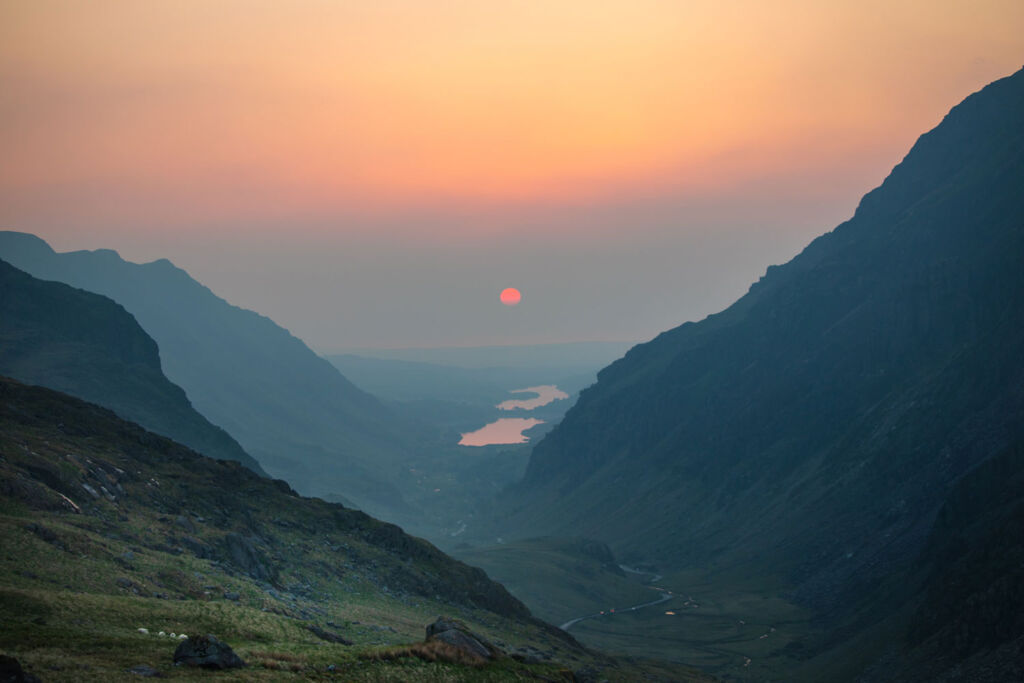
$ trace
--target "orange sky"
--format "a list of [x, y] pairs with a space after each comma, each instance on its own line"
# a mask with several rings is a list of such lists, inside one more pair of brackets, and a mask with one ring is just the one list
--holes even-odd
[[0, 5], [0, 147], [0, 195], [5, 223], [40, 214], [136, 223], [147, 214], [175, 211], [183, 231], [192, 223], [244, 221], [260, 216], [292, 220], [406, 207], [577, 202], [628, 194], [727, 194], [769, 176], [804, 173], [813, 193], [822, 170], [877, 163], [878, 150], [905, 144], [968, 92], [1019, 67], [1024, 57], [1024, 1], [1006, 0], [882, 2], [629, 0], [552, 2], [387, 0], [270, 2], [6, 1]]
[[[851, 215], [859, 197], [879, 183], [918, 138], [965, 96], [1024, 65], [1024, 0], [0, 0], [0, 228], [37, 233], [59, 250], [113, 248], [137, 262], [168, 257], [227, 299], [270, 316], [318, 348], [639, 339], [729, 305], [771, 263], [785, 262], [814, 237]], [[523, 290], [523, 303], [513, 308], [497, 304], [497, 293], [510, 285]]]

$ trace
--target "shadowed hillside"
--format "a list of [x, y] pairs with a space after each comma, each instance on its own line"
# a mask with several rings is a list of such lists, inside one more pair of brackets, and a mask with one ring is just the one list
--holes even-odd
[[330, 363], [313, 353], [304, 343], [266, 317], [229, 304], [165, 259], [145, 264], [128, 263], [111, 250], [55, 253], [42, 239], [24, 233], [0, 232], [0, 257], [37, 277], [55, 280], [108, 296], [124, 306], [157, 342], [166, 376], [186, 390], [197, 410], [230, 433], [274, 476], [285, 478], [304, 493], [323, 496], [340, 495], [372, 511], [407, 511], [394, 483], [408, 457], [409, 444], [403, 434], [404, 423], [370, 395], [351, 384]]
[[[225, 680], [280, 680], [281, 676], [352, 681], [493, 680], [563, 680], [572, 669], [618, 680], [709, 680], [681, 666], [619, 661], [581, 648], [571, 637], [531, 617], [527, 609], [481, 571], [451, 559], [428, 543], [354, 509], [297, 496], [285, 482], [261, 478], [232, 462], [211, 460], [122, 420], [109, 411], [53, 391], [0, 378], [0, 545], [0, 649], [48, 681], [129, 680], [129, 668], [141, 666], [175, 679], [205, 678], [202, 672], [171, 664], [177, 642], [163, 633], [214, 634], [232, 645], [249, 665], [243, 670], [210, 674]], [[487, 662], [423, 641], [424, 627], [440, 614], [452, 614], [498, 646], [495, 658]]]
[[255, 471], [263, 473], [258, 464], [226, 433], [194, 410], [184, 392], [163, 375], [156, 344], [121, 306], [107, 298], [59, 283], [38, 280], [0, 260], [0, 373], [30, 383], [46, 386], [102, 405], [156, 432], [175, 439], [208, 456], [239, 461]]
[[[1024, 70], [988, 86], [953, 109], [937, 128], [922, 136], [882, 185], [864, 197], [853, 218], [817, 239], [787, 265], [772, 267], [735, 305], [698, 323], [687, 323], [635, 348], [603, 371], [559, 425], [534, 448], [524, 481], [504, 500], [503, 534], [576, 533], [604, 540], [627, 562], [651, 560], [666, 568], [708, 568], [719, 575], [738, 572], [784, 582], [785, 596], [852, 633], [879, 633], [888, 617], [894, 633], [901, 632], [896, 614], [912, 613], [914, 559], [927, 540], [938, 510], [961, 477], [1015, 441], [1024, 422], [1024, 142]], [[797, 661], [839, 646], [826, 638], [779, 654]], [[858, 662], [879, 652], [863, 643]]]

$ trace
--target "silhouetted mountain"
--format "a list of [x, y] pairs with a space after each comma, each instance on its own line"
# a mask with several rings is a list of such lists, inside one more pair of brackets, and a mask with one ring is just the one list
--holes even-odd
[[139, 423], [153, 431], [172, 438], [210, 457], [238, 461], [262, 475], [261, 467], [228, 434], [195, 411], [182, 389], [168, 380], [162, 372], [157, 346], [125, 309], [108, 298], [59, 283], [39, 280], [0, 260], [0, 373], [28, 383], [37, 384], [71, 394], [114, 410], [122, 417]]
[[603, 371], [559, 425], [535, 447], [525, 479], [508, 498], [509, 522], [523, 534], [578, 534], [606, 540], [623, 559], [653, 559], [671, 565], [746, 566], [757, 572], [776, 572], [788, 579], [797, 599], [820, 610], [840, 610], [862, 588], [909, 564], [924, 542], [940, 505], [959, 477], [1011, 443], [1024, 423], [1024, 126], [1024, 70], [992, 84], [955, 107], [935, 129], [922, 136], [880, 187], [865, 196], [851, 219], [816, 240], [788, 264], [772, 268], [733, 306], [698, 323], [687, 323], [635, 348]]
[[0, 232], [0, 256], [35, 276], [55, 280], [108, 296], [124, 306], [158, 343], [165, 374], [187, 392], [197, 410], [229, 432], [272, 476], [284, 478], [303, 493], [322, 496], [339, 494], [374, 513], [405, 509], [401, 497], [391, 482], [406, 460], [400, 421], [370, 395], [351, 384], [332, 366], [284, 329], [257, 313], [232, 306], [165, 259], [145, 264], [128, 263], [111, 250], [55, 253], [42, 239], [24, 233]]

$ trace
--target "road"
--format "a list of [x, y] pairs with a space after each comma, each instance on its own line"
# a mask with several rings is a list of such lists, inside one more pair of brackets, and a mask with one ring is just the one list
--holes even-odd
[[[624, 608], [615, 608], [605, 611], [574, 618], [560, 625], [560, 629], [567, 631], [575, 624], [581, 621], [589, 619], [597, 618], [635, 611], [644, 608], [664, 603], [674, 597], [672, 593], [666, 589], [655, 586], [647, 586], [661, 592], [659, 599], [645, 603]], [[627, 572], [635, 574], [645, 574], [653, 577], [648, 582], [653, 583], [661, 579], [663, 576], [641, 571], [620, 565], [620, 568]]]

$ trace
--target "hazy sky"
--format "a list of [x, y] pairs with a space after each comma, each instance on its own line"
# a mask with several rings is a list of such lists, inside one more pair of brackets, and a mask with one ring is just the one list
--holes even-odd
[[[270, 316], [318, 349], [640, 339], [730, 304], [769, 264], [787, 260], [809, 240], [849, 216], [863, 193], [877, 185], [917, 138], [964, 96], [1024, 65], [1024, 3], [1019, 0], [923, 1], [523, 0], [68, 1], [0, 0], [0, 227], [37, 233], [59, 250], [108, 247], [135, 261], [168, 257], [228, 300]], [[503, 307], [497, 294], [510, 285], [524, 292], [519, 307]]]

